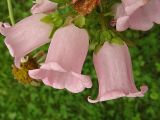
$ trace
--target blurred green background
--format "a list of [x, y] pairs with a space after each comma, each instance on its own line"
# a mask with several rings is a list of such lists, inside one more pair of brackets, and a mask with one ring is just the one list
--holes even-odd
[[[132, 56], [133, 66], [134, 75], [137, 88], [141, 85], [145, 83], [149, 86], [149, 90], [144, 98], [121, 98], [116, 100], [108, 101], [96, 104], [91, 104], [87, 102], [87, 96], [90, 95], [96, 98], [97, 94], [97, 81], [94, 69], [92, 63], [92, 57], [88, 57], [84, 67], [83, 74], [91, 74], [94, 85], [92, 89], [86, 90], [79, 94], [72, 94], [64, 90], [58, 90], [43, 86], [35, 87], [32, 86], [19, 84], [13, 77], [11, 73], [11, 67], [13, 60], [10, 55], [4, 43], [4, 37], [0, 35], [0, 120], [160, 120], [160, 26], [156, 25], [152, 30], [145, 32], [128, 31], [123, 34], [128, 38], [130, 43], [132, 42], [132, 45], [130, 47], [130, 51]], [[13, 0], [14, 12], [15, 17], [17, 21], [29, 15], [30, 8], [32, 5], [32, 0]], [[9, 22], [7, 4], [5, 0], [0, 0], [0, 21]]]

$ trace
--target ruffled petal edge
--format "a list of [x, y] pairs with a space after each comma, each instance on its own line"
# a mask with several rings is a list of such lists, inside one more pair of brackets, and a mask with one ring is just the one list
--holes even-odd
[[140, 89], [141, 90], [133, 93], [125, 93], [124, 91], [120, 91], [119, 89], [119, 91], [115, 90], [116, 91], [110, 91], [110, 92], [103, 95], [99, 97], [98, 96], [96, 100], [92, 100], [90, 96], [88, 98], [88, 102], [93, 103], [102, 102], [108, 100], [116, 99], [122, 97], [143, 97], [146, 92], [148, 91], [148, 87], [144, 85], [145, 86], [141, 86]]
[[[51, 62], [53, 63], [46, 63], [42, 65], [40, 69], [30, 70], [29, 73], [30, 77], [36, 79], [42, 79], [43, 83], [48, 86], [50, 86], [57, 89], [66, 89], [71, 92], [73, 93], [77, 93], [81, 92], [86, 88], [90, 88], [92, 87], [92, 83], [90, 77], [85, 75], [82, 75], [78, 73], [76, 73], [72, 71], [67, 71], [63, 68], [57, 63], [55, 62]], [[51, 78], [48, 77], [52, 74], [53, 75], [55, 75], [56, 76], [52, 78], [52, 80], [50, 80]], [[58, 80], [57, 78], [58, 76]]]

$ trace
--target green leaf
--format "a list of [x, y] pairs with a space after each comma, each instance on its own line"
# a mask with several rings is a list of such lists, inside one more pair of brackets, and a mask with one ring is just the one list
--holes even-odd
[[104, 30], [106, 31], [102, 31], [100, 35], [100, 38], [101, 42], [110, 41], [112, 39], [112, 35], [110, 31]]
[[51, 14], [50, 15], [51, 18], [53, 19], [59, 17], [60, 17], [60, 15], [58, 11], [55, 12]]
[[55, 28], [56, 27], [57, 28], [62, 26], [64, 23], [64, 18], [58, 13], [60, 12], [55, 12], [51, 14], [49, 14], [49, 15], [44, 17], [44, 18], [41, 19], [41, 21], [46, 23], [53, 24]]
[[61, 27], [62, 26], [64, 22], [63, 18], [57, 18], [53, 19], [54, 26], [57, 27]]
[[79, 16], [74, 19], [74, 23], [76, 26], [81, 28], [82, 27], [85, 25], [85, 17], [83, 16]]
[[61, 15], [65, 16], [69, 14], [70, 13], [76, 12], [75, 11], [72, 6], [67, 6], [62, 9], [58, 9], [58, 11]]
[[112, 37], [111, 43], [120, 44], [120, 45], [124, 45], [124, 41], [119, 37], [114, 37], [113, 39]]
[[52, 17], [49, 15], [44, 17], [41, 19], [42, 22], [50, 24], [51, 22], [52, 24]]

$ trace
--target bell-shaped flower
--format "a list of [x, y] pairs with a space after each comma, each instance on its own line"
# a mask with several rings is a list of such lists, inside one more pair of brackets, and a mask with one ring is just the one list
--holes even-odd
[[33, 5], [33, 7], [31, 8], [31, 12], [32, 14], [41, 13], [48, 13], [54, 11], [57, 7], [57, 3], [52, 2], [48, 0], [36, 0], [35, 4], [36, 3], [37, 4]]
[[143, 86], [141, 87], [141, 91], [138, 91], [133, 80], [132, 69], [131, 60], [127, 45], [124, 43], [123, 45], [117, 44], [111, 44], [107, 42], [105, 42], [101, 49], [93, 56], [94, 61], [94, 65], [96, 70], [97, 75], [99, 84], [99, 93], [97, 98], [95, 99], [97, 100], [92, 100], [89, 96], [88, 100], [90, 103], [94, 103], [109, 100], [116, 99], [120, 97], [142, 97], [147, 90], [148, 89], [147, 86]]
[[46, 44], [46, 43], [50, 42], [49, 36], [52, 30], [52, 26], [48, 24], [41, 22], [41, 19], [46, 16], [46, 14], [40, 13], [38, 14], [34, 14], [30, 16], [25, 18], [13, 26], [10, 26], [6, 24], [1, 23], [0, 26], [0, 33], [6, 37], [5, 39], [5, 43], [9, 50], [11, 55], [15, 58], [15, 65], [18, 67], [20, 67], [20, 63], [21, 59], [22, 58], [29, 53], [42, 45]]
[[46, 14], [36, 14], [31, 16], [30, 16], [17, 23], [17, 24], [12, 27], [6, 27], [2, 24], [0, 28], [1, 33], [6, 37], [5, 39], [5, 43], [9, 50], [11, 55], [15, 58], [15, 64], [18, 68], [19, 67], [21, 59], [22, 58], [30, 52], [35, 49], [39, 47], [44, 44], [48, 43], [50, 41], [49, 39], [49, 35], [53, 27], [48, 24], [44, 23], [40, 21], [45, 15]]
[[85, 75], [81, 75], [82, 66], [83, 66], [87, 53], [89, 45], [89, 37], [86, 30], [82, 29], [79, 28], [71, 24], [65, 27], [58, 29], [55, 33], [51, 42], [47, 56], [45, 63], [39, 68], [41, 69], [30, 70], [29, 73], [30, 77], [37, 80], [41, 79], [45, 85], [47, 85], [57, 89], [66, 89], [71, 92], [76, 93], [83, 91], [86, 88], [91, 88], [92, 84], [90, 77]]
[[116, 28], [119, 31], [123, 31], [129, 28], [137, 30], [140, 30], [145, 31], [151, 29], [154, 24], [155, 23], [160, 24], [160, 9], [159, 4], [160, 6], [160, 0], [122, 0], [122, 4], [118, 5], [117, 9], [116, 18], [117, 19]]

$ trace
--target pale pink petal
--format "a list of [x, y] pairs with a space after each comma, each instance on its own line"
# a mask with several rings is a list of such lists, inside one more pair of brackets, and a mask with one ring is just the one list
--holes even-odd
[[117, 4], [116, 7], [116, 14], [115, 12], [116, 16], [115, 14], [115, 19], [126, 16], [128, 15], [126, 13], [124, 7], [122, 4]]
[[123, 31], [127, 29], [128, 29], [129, 25], [128, 19], [129, 21], [129, 16], [125, 16], [123, 17], [119, 17], [121, 18], [117, 19], [116, 26], [117, 31]]
[[40, 21], [45, 15], [43, 14], [36, 14], [31, 16], [30, 16], [17, 23], [17, 24], [12, 27], [3, 27], [3, 32], [6, 38], [5, 39], [5, 43], [7, 46], [12, 56], [15, 57], [15, 63], [17, 67], [19, 67], [21, 58], [28, 54], [29, 53], [42, 45], [47, 43], [50, 41], [49, 38], [50, 33], [53, 27], [48, 24], [44, 23]]
[[150, 0], [150, 1], [145, 7], [144, 5], [144, 10], [149, 19], [154, 22], [158, 24], [160, 24], [160, 0]]
[[[71, 92], [76, 93], [83, 91], [86, 88], [84, 87], [89, 88], [90, 88], [92, 83], [91, 82], [89, 77], [87, 76], [81, 75], [74, 72], [68, 72], [63, 69], [62, 71], [58, 69], [57, 70], [57, 66], [56, 64], [58, 63], [52, 63], [54, 62], [42, 65], [41, 69], [37, 69], [29, 72], [29, 75], [34, 78], [39, 79], [43, 79], [43, 83], [46, 85], [50, 86], [57, 89], [66, 89]], [[46, 68], [46, 65], [47, 67], [52, 66], [53, 68], [51, 69]], [[46, 69], [44, 69], [44, 65], [45, 67]], [[61, 66], [58, 67], [62, 68]]]
[[141, 87], [141, 91], [138, 91], [135, 85], [133, 80], [132, 69], [131, 60], [127, 45], [124, 42], [124, 45], [112, 44], [106, 42], [97, 54], [94, 54], [94, 64], [96, 71], [98, 79], [99, 85], [99, 92], [98, 96], [96, 100], [92, 100], [89, 96], [88, 101], [92, 103], [94, 103], [109, 100], [116, 99], [120, 97], [142, 97], [147, 90], [147, 86], [143, 86]]
[[44, 13], [53, 12], [57, 7], [57, 3], [52, 2], [48, 0], [37, 0], [35, 5], [33, 5], [33, 7], [31, 9], [31, 13], [33, 14], [40, 13]]
[[127, 16], [123, 5], [122, 4], [118, 4], [116, 8], [116, 12], [117, 11], [115, 16], [116, 22], [116, 30], [119, 31], [123, 31], [127, 29], [128, 29], [129, 25], [128, 23], [129, 17], [130, 16]]
[[138, 9], [148, 3], [149, 0], [122, 0], [122, 2], [123, 4], [127, 15], [131, 15], [133, 13]]
[[129, 27], [132, 29], [146, 31], [152, 28], [154, 24], [153, 21], [150, 20], [147, 15], [145, 11], [143, 10], [145, 9], [140, 9], [136, 11], [135, 11], [130, 17], [128, 21]]
[[6, 32], [7, 32], [7, 28], [11, 27], [8, 23], [4, 23], [0, 22], [0, 33], [5, 36]]
[[81, 75], [81, 71], [86, 57], [89, 45], [89, 38], [87, 33], [86, 30], [78, 28], [74, 25], [70, 25], [63, 28], [58, 29], [55, 33], [52, 40], [47, 57], [45, 62], [41, 67], [40, 69], [34, 70], [30, 70], [29, 73], [30, 76], [35, 79], [42, 79], [42, 80], [46, 85], [51, 86], [58, 89], [64, 89], [64, 88], [71, 92], [76, 93], [83, 91], [85, 88], [89, 88], [93, 85], [89, 77], [84, 75]]
[[[160, 9], [159, 4], [160, 6], [160, 0], [122, 0], [122, 3], [119, 7], [118, 5], [116, 16], [115, 18], [117, 19], [116, 27], [118, 31], [123, 31], [127, 29], [127, 26], [132, 29], [145, 31], [151, 29], [153, 27], [154, 23], [156, 23], [160, 24]], [[127, 20], [123, 18], [129, 17], [128, 20]]]

